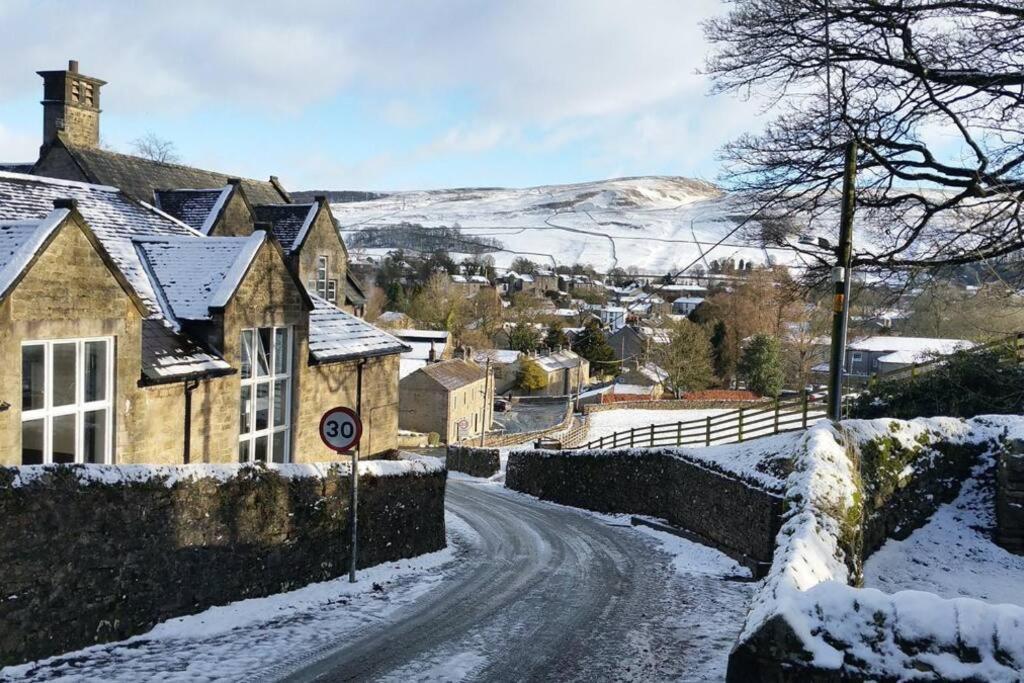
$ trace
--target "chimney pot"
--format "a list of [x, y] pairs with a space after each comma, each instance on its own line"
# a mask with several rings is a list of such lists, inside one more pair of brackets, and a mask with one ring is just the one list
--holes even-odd
[[69, 60], [68, 65], [68, 71], [72, 73], [79, 73], [79, 64], [77, 60]]
[[240, 178], [228, 178], [227, 183], [230, 185], [239, 186], [242, 182]]
[[55, 209], [66, 209], [73, 210], [77, 209], [78, 202], [77, 199], [71, 198], [58, 198], [53, 200], [53, 205]]
[[322, 204], [327, 203], [327, 199], [326, 195], [315, 195], [314, 197], [314, 201], [319, 204]]

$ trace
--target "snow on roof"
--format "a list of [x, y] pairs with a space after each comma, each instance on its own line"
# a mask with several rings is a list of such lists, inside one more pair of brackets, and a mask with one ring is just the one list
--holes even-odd
[[520, 281], [528, 283], [534, 283], [534, 277], [529, 274], [522, 274], [517, 276]]
[[645, 326], [641, 326], [640, 330], [643, 335], [653, 343], [660, 344], [667, 344], [671, 342], [669, 330], [662, 328], [656, 328]]
[[291, 253], [302, 245], [319, 208], [319, 204], [314, 202], [309, 204], [263, 204], [252, 207], [256, 221], [269, 223], [274, 236], [281, 244], [286, 253]]
[[256, 231], [248, 237], [208, 237], [201, 239], [186, 237], [140, 238], [135, 240], [140, 253], [144, 256], [146, 265], [157, 281], [162, 298], [167, 304], [167, 316], [173, 320], [210, 320], [212, 309], [225, 307], [267, 236], [263, 231]]
[[665, 382], [668, 378], [668, 373], [659, 366], [651, 362], [648, 362], [637, 369], [642, 375], [655, 382], [660, 383]]
[[699, 297], [681, 297], [673, 300], [673, 305], [683, 304], [684, 305], [693, 305], [695, 306], [703, 303], [704, 299]]
[[403, 378], [421, 368], [425, 366], [428, 362], [424, 359], [416, 358], [400, 357], [399, 378]]
[[920, 356], [934, 354], [948, 355], [957, 350], [973, 348], [975, 344], [967, 340], [917, 337], [872, 336], [853, 341], [849, 344], [848, 348], [853, 351], [876, 352], [898, 352], [911, 353]]
[[444, 330], [430, 330], [408, 329], [396, 329], [389, 331], [395, 336], [405, 341], [420, 339], [433, 340], [441, 342], [447, 342], [450, 334]]
[[466, 277], [458, 274], [454, 274], [450, 276], [452, 282], [460, 284], [468, 283]]
[[644, 386], [632, 384], [618, 383], [613, 385], [612, 386], [611, 393], [615, 395], [653, 395], [656, 389], [656, 386]]
[[490, 284], [490, 282], [485, 276], [479, 275], [474, 275], [469, 278], [469, 281], [473, 283], [484, 284]]
[[52, 209], [44, 219], [16, 221], [0, 223], [0, 300], [6, 295], [49, 237], [71, 212], [66, 209]]
[[551, 372], [560, 369], [577, 367], [580, 363], [580, 357], [574, 352], [568, 350], [564, 350], [540, 357], [534, 359], [541, 368], [547, 372]]
[[397, 354], [408, 351], [409, 347], [392, 335], [362, 320], [339, 309], [314, 293], [309, 294], [315, 308], [309, 313], [309, 350], [316, 362], [332, 362], [358, 358]]
[[232, 186], [228, 185], [221, 188], [195, 189], [155, 190], [154, 195], [155, 207], [208, 236], [232, 191]]
[[165, 321], [157, 319], [147, 319], [143, 321], [142, 348], [142, 373], [148, 383], [156, 383], [179, 380], [188, 377], [228, 374], [234, 372], [230, 365], [215, 353], [203, 348], [190, 338], [173, 330]]
[[198, 232], [167, 215], [131, 198], [112, 187], [26, 175], [0, 172], [0, 221], [19, 221], [45, 218], [53, 209], [53, 200], [69, 198], [77, 200], [77, 208], [118, 269], [152, 315], [160, 315], [161, 311], [154, 289], [146, 273], [138, 253], [132, 243], [133, 238], [151, 236], [200, 237]]
[[521, 351], [506, 349], [486, 349], [474, 352], [474, 361], [478, 363], [486, 363], [489, 359], [492, 364], [512, 364], [518, 361]]
[[402, 353], [403, 358], [427, 361], [430, 357], [430, 350], [433, 345], [435, 355], [435, 359], [440, 359], [447, 346], [445, 342], [423, 341], [415, 341], [408, 339], [402, 339], [403, 343], [412, 350]]
[[403, 313], [395, 311], [385, 311], [376, 319], [380, 322], [398, 322], [407, 320], [408, 316]]

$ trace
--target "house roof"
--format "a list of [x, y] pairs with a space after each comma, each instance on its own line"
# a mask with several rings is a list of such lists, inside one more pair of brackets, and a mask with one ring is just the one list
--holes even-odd
[[309, 316], [309, 351], [315, 361], [319, 363], [335, 362], [359, 358], [398, 354], [408, 351], [409, 347], [392, 335], [362, 320], [343, 311], [315, 294], [310, 293], [314, 307]]
[[45, 218], [28, 220], [0, 222], [0, 301], [8, 294], [19, 280], [29, 265], [59, 226], [70, 214], [69, 209], [54, 209]]
[[872, 336], [856, 340], [848, 344], [848, 348], [853, 351], [876, 352], [904, 352], [923, 356], [936, 353], [946, 355], [950, 354], [957, 350], [971, 348], [976, 345], [968, 340], [916, 337], [878, 336]]
[[431, 340], [442, 343], [446, 343], [449, 337], [449, 332], [442, 330], [397, 329], [391, 331], [395, 336], [407, 341], [420, 340]]
[[564, 350], [546, 356], [542, 356], [534, 359], [537, 364], [544, 370], [548, 372], [566, 368], [575, 368], [580, 362], [580, 358], [575, 352]]
[[157, 319], [147, 319], [143, 321], [142, 348], [142, 369], [144, 381], [149, 384], [177, 381], [193, 377], [231, 374], [236, 371], [217, 354], [204, 348], [190, 338], [172, 329], [165, 321]]
[[319, 208], [319, 204], [315, 203], [307, 204], [256, 204], [253, 208], [256, 221], [269, 223], [273, 233], [287, 253], [291, 253], [301, 247]]
[[[148, 202], [153, 201], [154, 192], [159, 189], [204, 188], [224, 187], [233, 176], [217, 172], [176, 164], [161, 162], [92, 147], [79, 147], [60, 141], [75, 162], [90, 181], [117, 187], [135, 199]], [[252, 204], [268, 204], [289, 201], [289, 197], [272, 182], [243, 178], [240, 183]]]
[[172, 320], [210, 320], [213, 310], [226, 306], [266, 238], [264, 231], [256, 231], [249, 237], [161, 237], [139, 238], [135, 240], [139, 252], [145, 260], [145, 265], [158, 284], [158, 295], [166, 316]]
[[345, 294], [346, 301], [349, 305], [358, 306], [366, 305], [367, 299], [366, 295], [360, 285], [352, 276], [351, 271], [346, 271]]
[[156, 207], [205, 235], [209, 235], [226, 202], [233, 189], [231, 185], [220, 188], [198, 189], [155, 190], [154, 199]]
[[507, 365], [516, 363], [521, 355], [521, 351], [509, 349], [483, 349], [475, 352], [473, 360], [479, 364], [486, 363], [489, 359], [492, 364]]
[[479, 366], [461, 359], [453, 359], [434, 363], [428, 364], [418, 370], [447, 390], [453, 390], [480, 380], [484, 378], [484, 372]]

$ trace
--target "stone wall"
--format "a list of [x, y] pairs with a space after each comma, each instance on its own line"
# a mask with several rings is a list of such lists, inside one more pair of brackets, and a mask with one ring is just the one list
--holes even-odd
[[638, 449], [625, 451], [604, 450], [570, 451], [531, 450], [510, 453], [506, 471], [506, 487], [562, 504], [603, 512], [645, 515], [663, 519], [696, 535], [708, 544], [722, 550], [759, 572], [771, 559], [782, 508], [782, 496], [717, 469], [713, 465], [669, 449]]
[[448, 470], [458, 471], [471, 476], [486, 478], [492, 476], [500, 471], [500, 459], [499, 450], [495, 448], [476, 448], [464, 445], [448, 445], [446, 453], [446, 466]]
[[[4, 587], [0, 602], [0, 666], [32, 660], [145, 632], [160, 621], [241, 599], [268, 595], [344, 575], [349, 565], [348, 526], [349, 481], [347, 468], [327, 465], [237, 466], [75, 466], [0, 467], [0, 574]], [[437, 550], [445, 546], [444, 509], [445, 471], [437, 459], [362, 462], [359, 498], [359, 565], [363, 567]]]
[[997, 466], [996, 487], [996, 516], [997, 520], [996, 535], [996, 542], [1011, 552], [1024, 555], [1024, 443], [1015, 440], [1007, 451], [1001, 452]]

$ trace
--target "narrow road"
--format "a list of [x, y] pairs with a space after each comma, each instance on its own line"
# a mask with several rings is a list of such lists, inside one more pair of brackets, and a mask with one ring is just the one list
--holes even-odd
[[428, 594], [395, 613], [387, 622], [368, 626], [358, 637], [280, 662], [274, 672], [286, 681], [429, 681], [452, 680], [518, 681], [606, 681], [721, 680], [725, 661], [743, 616], [751, 586], [704, 574], [681, 575], [673, 569], [670, 556], [658, 550], [655, 542], [634, 530], [622, 528], [602, 518], [508, 492], [496, 486], [463, 479], [449, 479], [446, 506], [478, 534], [479, 540], [460, 555], [460, 568]]

